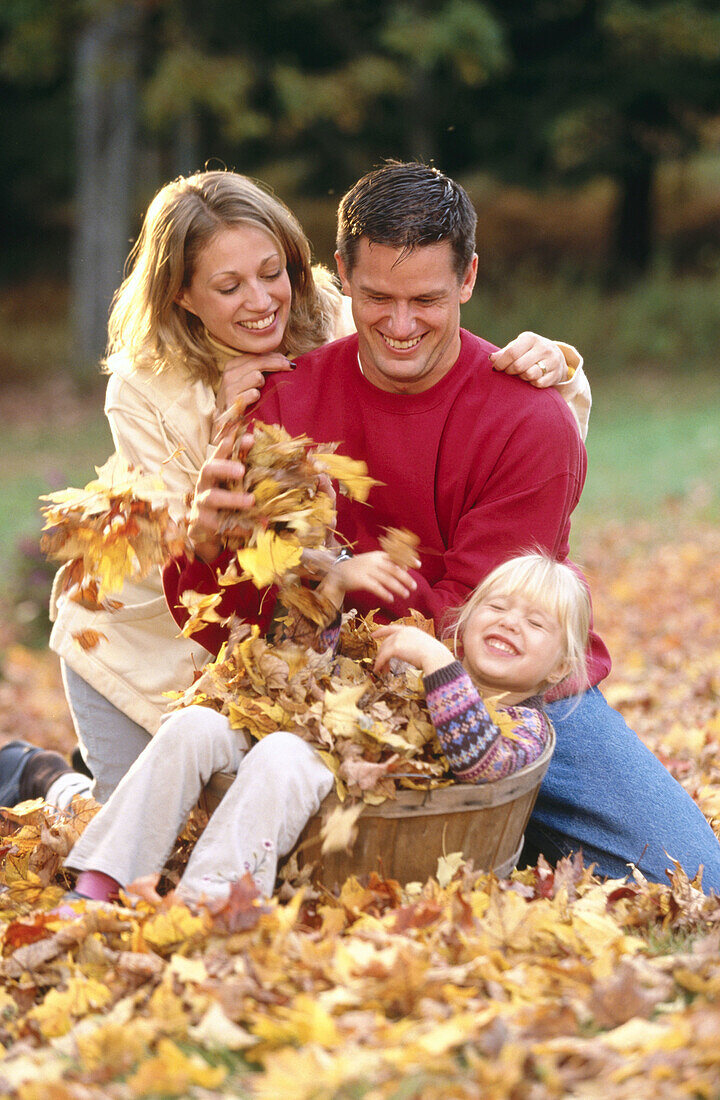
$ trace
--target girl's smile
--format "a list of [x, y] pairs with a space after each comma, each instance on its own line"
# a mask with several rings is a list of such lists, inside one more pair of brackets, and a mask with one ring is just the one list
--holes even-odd
[[462, 637], [465, 666], [479, 685], [488, 691], [503, 695], [503, 703], [517, 702], [539, 692], [548, 681], [557, 682], [565, 672], [562, 662], [562, 632], [558, 620], [542, 608], [516, 594], [491, 596], [475, 608], [467, 620]]

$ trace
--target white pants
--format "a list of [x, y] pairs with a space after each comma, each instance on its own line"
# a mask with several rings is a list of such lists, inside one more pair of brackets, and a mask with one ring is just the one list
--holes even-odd
[[67, 864], [75, 869], [104, 871], [126, 887], [136, 878], [160, 871], [203, 787], [216, 771], [238, 772], [235, 780], [214, 812], [182, 876], [179, 892], [184, 897], [222, 897], [229, 891], [229, 884], [249, 871], [264, 895], [273, 893], [278, 858], [290, 853], [309, 818], [316, 813], [333, 784], [332, 774], [311, 746], [294, 734], [278, 730], [254, 745], [243, 731], [233, 730], [225, 717], [205, 707], [193, 706], [168, 717], [68, 855]]

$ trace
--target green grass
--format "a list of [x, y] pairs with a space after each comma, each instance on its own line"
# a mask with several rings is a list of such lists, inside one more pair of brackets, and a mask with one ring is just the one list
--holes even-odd
[[[5, 563], [11, 558], [21, 537], [39, 532], [41, 525], [38, 496], [68, 485], [83, 485], [94, 476], [94, 467], [101, 464], [112, 450], [112, 441], [99, 401], [86, 401], [85, 409], [69, 422], [63, 417], [53, 421], [52, 414], [43, 409], [42, 421], [6, 426], [0, 436], [0, 466], [2, 473], [0, 500], [0, 553]], [[6, 592], [10, 580], [7, 568], [0, 578], [0, 592]]]
[[600, 375], [624, 375], [651, 368], [684, 376], [691, 372], [714, 370], [720, 342], [720, 275], [676, 277], [660, 263], [643, 281], [623, 291], [601, 291], [593, 280], [565, 272], [552, 279], [527, 271], [494, 285], [491, 274], [480, 272], [472, 299], [463, 309], [463, 325], [502, 346], [525, 328], [576, 345], [584, 354], [590, 378], [596, 384]]
[[596, 526], [614, 521], [661, 520], [667, 505], [679, 505], [699, 519], [720, 519], [720, 388], [713, 373], [685, 376], [644, 370], [625, 377], [591, 376], [594, 398], [587, 444], [589, 462], [587, 481], [572, 529], [578, 538]]

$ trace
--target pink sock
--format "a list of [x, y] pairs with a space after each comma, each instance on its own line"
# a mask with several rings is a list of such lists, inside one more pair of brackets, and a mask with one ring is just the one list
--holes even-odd
[[81, 872], [77, 879], [76, 888], [77, 892], [93, 900], [106, 901], [115, 900], [121, 887], [120, 883], [110, 876], [97, 870], [87, 870]]

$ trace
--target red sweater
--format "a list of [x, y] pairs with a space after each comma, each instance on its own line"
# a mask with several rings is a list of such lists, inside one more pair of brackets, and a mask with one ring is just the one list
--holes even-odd
[[[571, 513], [579, 499], [586, 472], [586, 454], [571, 415], [562, 399], [553, 390], [528, 391], [526, 383], [492, 370], [488, 355], [495, 347], [461, 329], [461, 353], [454, 367], [431, 389], [414, 395], [388, 393], [370, 384], [359, 371], [357, 335], [332, 343], [298, 359], [293, 373], [268, 377], [252, 418], [282, 424], [291, 435], [305, 433], [318, 442], [339, 442], [339, 452], [366, 460], [370, 475], [383, 483], [371, 490], [367, 506], [338, 495], [338, 529], [358, 553], [376, 548], [384, 526], [405, 527], [419, 535], [421, 568], [412, 572], [418, 586], [407, 602], [399, 599], [380, 609], [387, 619], [398, 618], [414, 608], [439, 622], [447, 610], [461, 605], [483, 577], [508, 558], [540, 546], [562, 561], [567, 557]], [[185, 590], [217, 592], [214, 567], [181, 558], [165, 567], [165, 589], [170, 608], [180, 624], [187, 618], [176, 597]], [[259, 593], [247, 582], [227, 588], [218, 611], [226, 616], [231, 611], [266, 628], [272, 612], [272, 594]], [[610, 658], [601, 640], [593, 634], [589, 656], [590, 683], [598, 683], [610, 671]], [[217, 652], [227, 632], [214, 625], [194, 636], [212, 652]], [[356, 591], [349, 596], [350, 604], [364, 613], [379, 605], [377, 596]]]

